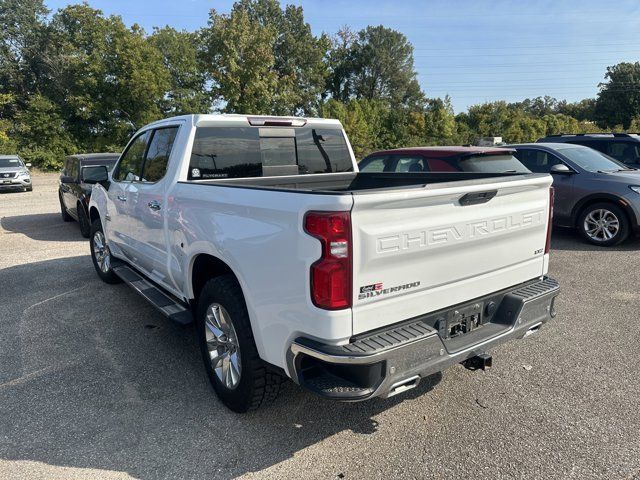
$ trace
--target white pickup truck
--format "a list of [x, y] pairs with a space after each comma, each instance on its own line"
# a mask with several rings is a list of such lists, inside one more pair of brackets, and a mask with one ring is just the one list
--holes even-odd
[[90, 205], [92, 259], [99, 277], [109, 284], [124, 280], [171, 319], [184, 323], [195, 321], [206, 370], [218, 397], [233, 411], [244, 412], [274, 398], [282, 380], [286, 377], [324, 397], [350, 401], [390, 396], [415, 387], [422, 378], [461, 362], [471, 368], [486, 368], [492, 361], [486, 350], [506, 340], [525, 337], [554, 316], [558, 284], [547, 276], [553, 193], [550, 176], [528, 173], [515, 159], [503, 158], [505, 173], [484, 172], [481, 160], [473, 173], [358, 173], [353, 151], [338, 120], [228, 115], [194, 115], [171, 118], [151, 124], [136, 132], [110, 174], [102, 167], [86, 167], [85, 181], [94, 182]]

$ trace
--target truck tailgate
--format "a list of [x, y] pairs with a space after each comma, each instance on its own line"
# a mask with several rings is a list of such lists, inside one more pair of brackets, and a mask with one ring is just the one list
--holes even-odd
[[527, 175], [523, 176], [436, 184], [414, 189], [355, 194], [352, 212], [353, 257], [353, 331], [354, 335], [454, 305], [539, 277], [545, 273], [547, 262], [544, 255], [549, 209], [549, 189], [552, 181], [549, 175]]

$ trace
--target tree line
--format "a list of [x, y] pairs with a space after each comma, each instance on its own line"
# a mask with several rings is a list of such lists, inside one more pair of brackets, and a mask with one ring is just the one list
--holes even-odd
[[418, 84], [411, 44], [402, 33], [382, 26], [369, 26], [357, 32], [345, 27], [334, 35], [314, 35], [301, 6], [281, 5], [278, 0], [238, 0], [227, 15], [211, 9], [207, 25], [193, 33], [166, 26], [146, 33], [139, 25], [126, 26], [119, 16], [107, 16], [85, 2], [50, 12], [41, 0], [0, 0], [0, 154], [17, 153], [44, 169], [58, 168], [66, 154], [96, 151], [120, 151], [135, 130], [152, 121], [179, 114], [212, 112], [317, 116], [341, 119], [359, 159], [373, 150], [404, 146], [471, 143], [480, 136], [501, 136], [508, 142], [532, 141], [545, 134], [640, 129], [640, 63], [623, 63], [608, 67], [596, 98], [570, 103], [545, 96], [514, 103], [499, 101], [471, 106], [467, 111], [455, 115], [449, 98], [429, 98]]

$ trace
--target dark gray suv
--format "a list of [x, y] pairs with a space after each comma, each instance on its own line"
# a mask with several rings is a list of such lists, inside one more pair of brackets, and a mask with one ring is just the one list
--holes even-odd
[[565, 143], [532, 143], [528, 144], [512, 145], [508, 147], [516, 150], [515, 156], [532, 172], [549, 173], [553, 176], [553, 185], [555, 192], [554, 223], [558, 225], [578, 228], [584, 238], [591, 243], [602, 246], [610, 246], [618, 244], [625, 240], [631, 233], [640, 231], [640, 172], [597, 151], [587, 147]]
[[581, 145], [593, 148], [633, 168], [640, 168], [640, 135], [631, 133], [605, 133], [603, 134], [565, 134], [551, 135], [537, 140], [537, 142], [546, 143], [567, 143]]

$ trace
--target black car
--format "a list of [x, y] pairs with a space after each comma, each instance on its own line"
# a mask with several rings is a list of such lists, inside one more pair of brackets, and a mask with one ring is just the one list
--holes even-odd
[[111, 170], [119, 158], [119, 154], [109, 153], [93, 153], [72, 155], [65, 158], [63, 168], [60, 175], [59, 196], [62, 218], [65, 222], [77, 220], [80, 225], [81, 234], [88, 239], [90, 232], [90, 223], [88, 219], [88, 207], [92, 185], [84, 182], [91, 174], [91, 167], [104, 166]]
[[595, 149], [623, 163], [632, 168], [640, 168], [640, 135], [629, 133], [608, 133], [606, 134], [564, 134], [552, 135], [536, 140], [540, 143], [566, 143], [582, 145]]

